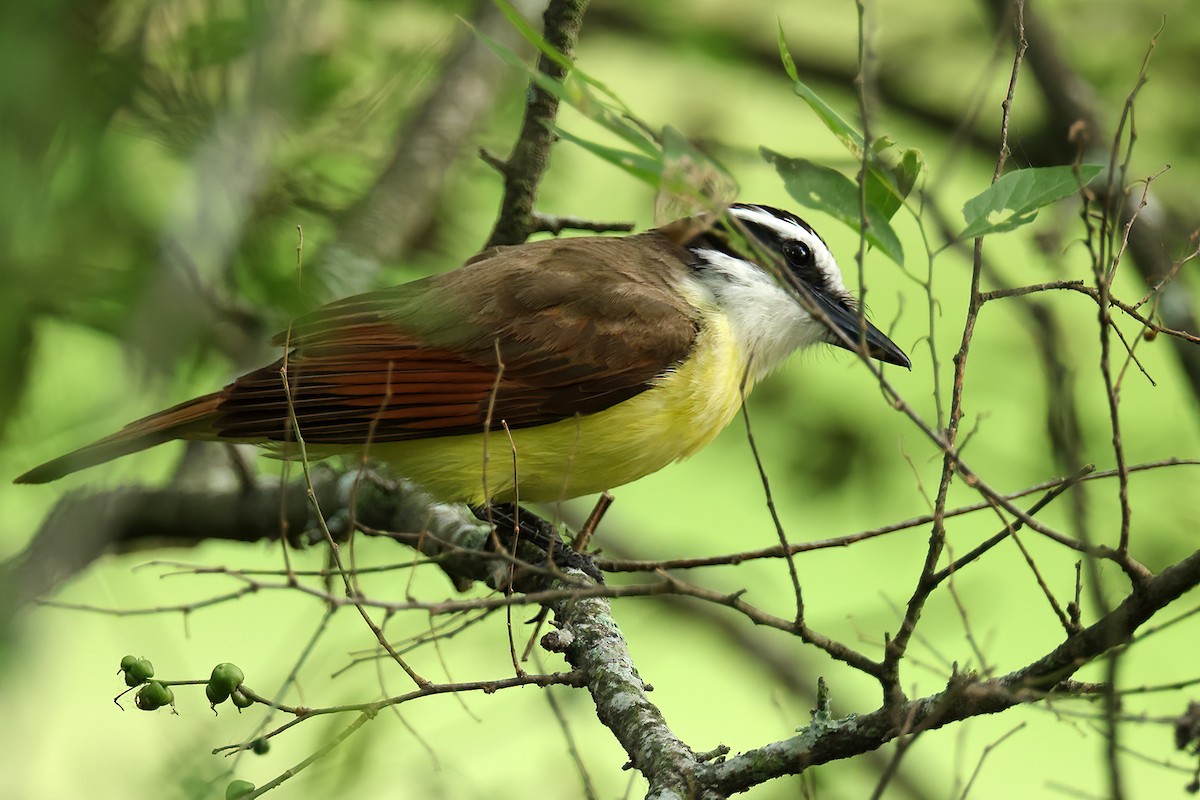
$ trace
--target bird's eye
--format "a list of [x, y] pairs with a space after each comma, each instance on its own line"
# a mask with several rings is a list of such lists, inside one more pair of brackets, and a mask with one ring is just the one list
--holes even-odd
[[793, 268], [806, 267], [812, 266], [813, 262], [813, 254], [811, 249], [803, 243], [796, 241], [789, 241], [782, 244], [781, 251], [784, 257]]

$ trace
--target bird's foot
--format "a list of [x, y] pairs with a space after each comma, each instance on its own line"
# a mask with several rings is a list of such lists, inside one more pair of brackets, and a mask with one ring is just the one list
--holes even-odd
[[507, 547], [514, 548], [519, 543], [527, 543], [535, 546], [547, 554], [546, 563], [551, 563], [561, 570], [574, 569], [581, 571], [599, 583], [605, 583], [602, 574], [588, 555], [578, 552], [561, 539], [555, 526], [547, 520], [515, 504], [510, 503], [471, 507], [472, 512], [480, 519], [493, 525], [497, 536]]

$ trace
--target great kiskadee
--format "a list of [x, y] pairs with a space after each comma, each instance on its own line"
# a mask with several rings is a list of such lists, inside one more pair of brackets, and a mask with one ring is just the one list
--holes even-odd
[[[635, 236], [554, 239], [484, 251], [455, 271], [334, 302], [297, 320], [273, 341], [288, 353], [282, 360], [244, 375], [222, 389], [132, 423], [111, 436], [44, 464], [17, 478], [17, 483], [39, 483], [174, 439], [255, 443], [294, 459], [297, 429], [311, 458], [364, 453], [420, 483], [440, 499], [473, 503], [558, 500], [601, 491], [638, 479], [703, 448], [731, 421], [751, 387], [798, 349], [821, 342], [840, 346], [863, 341], [871, 358], [908, 368], [907, 356], [875, 326], [863, 323], [829, 248], [811, 226], [793, 214], [764, 205], [735, 204], [719, 217], [685, 219]], [[777, 280], [752, 251], [777, 259], [808, 295], [805, 303]], [[832, 332], [825, 321], [845, 332], [846, 340]]]

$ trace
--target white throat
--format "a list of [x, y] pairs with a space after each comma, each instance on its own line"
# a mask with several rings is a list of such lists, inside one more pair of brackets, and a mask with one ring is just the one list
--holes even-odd
[[781, 366], [792, 353], [807, 346], [828, 341], [828, 332], [820, 322], [812, 318], [794, 298], [758, 265], [716, 250], [699, 248], [695, 253], [707, 263], [692, 277], [697, 288], [725, 313], [736, 343], [749, 365], [749, 379], [752, 384]]

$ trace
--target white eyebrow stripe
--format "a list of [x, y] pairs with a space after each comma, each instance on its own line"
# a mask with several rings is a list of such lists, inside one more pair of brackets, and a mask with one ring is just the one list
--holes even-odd
[[799, 241], [808, 245], [814, 252], [816, 266], [825, 279], [825, 288], [836, 294], [845, 294], [846, 290], [840, 269], [828, 247], [816, 232], [802, 225], [780, 217], [757, 206], [730, 207], [729, 213], [742, 221], [758, 225], [772, 231], [785, 240]]
[[782, 219], [773, 214], [756, 207], [735, 207], [730, 209], [730, 213], [743, 221], [756, 224], [772, 230], [783, 238], [800, 240], [805, 242], [820, 241], [816, 234], [804, 227], [790, 221]]

